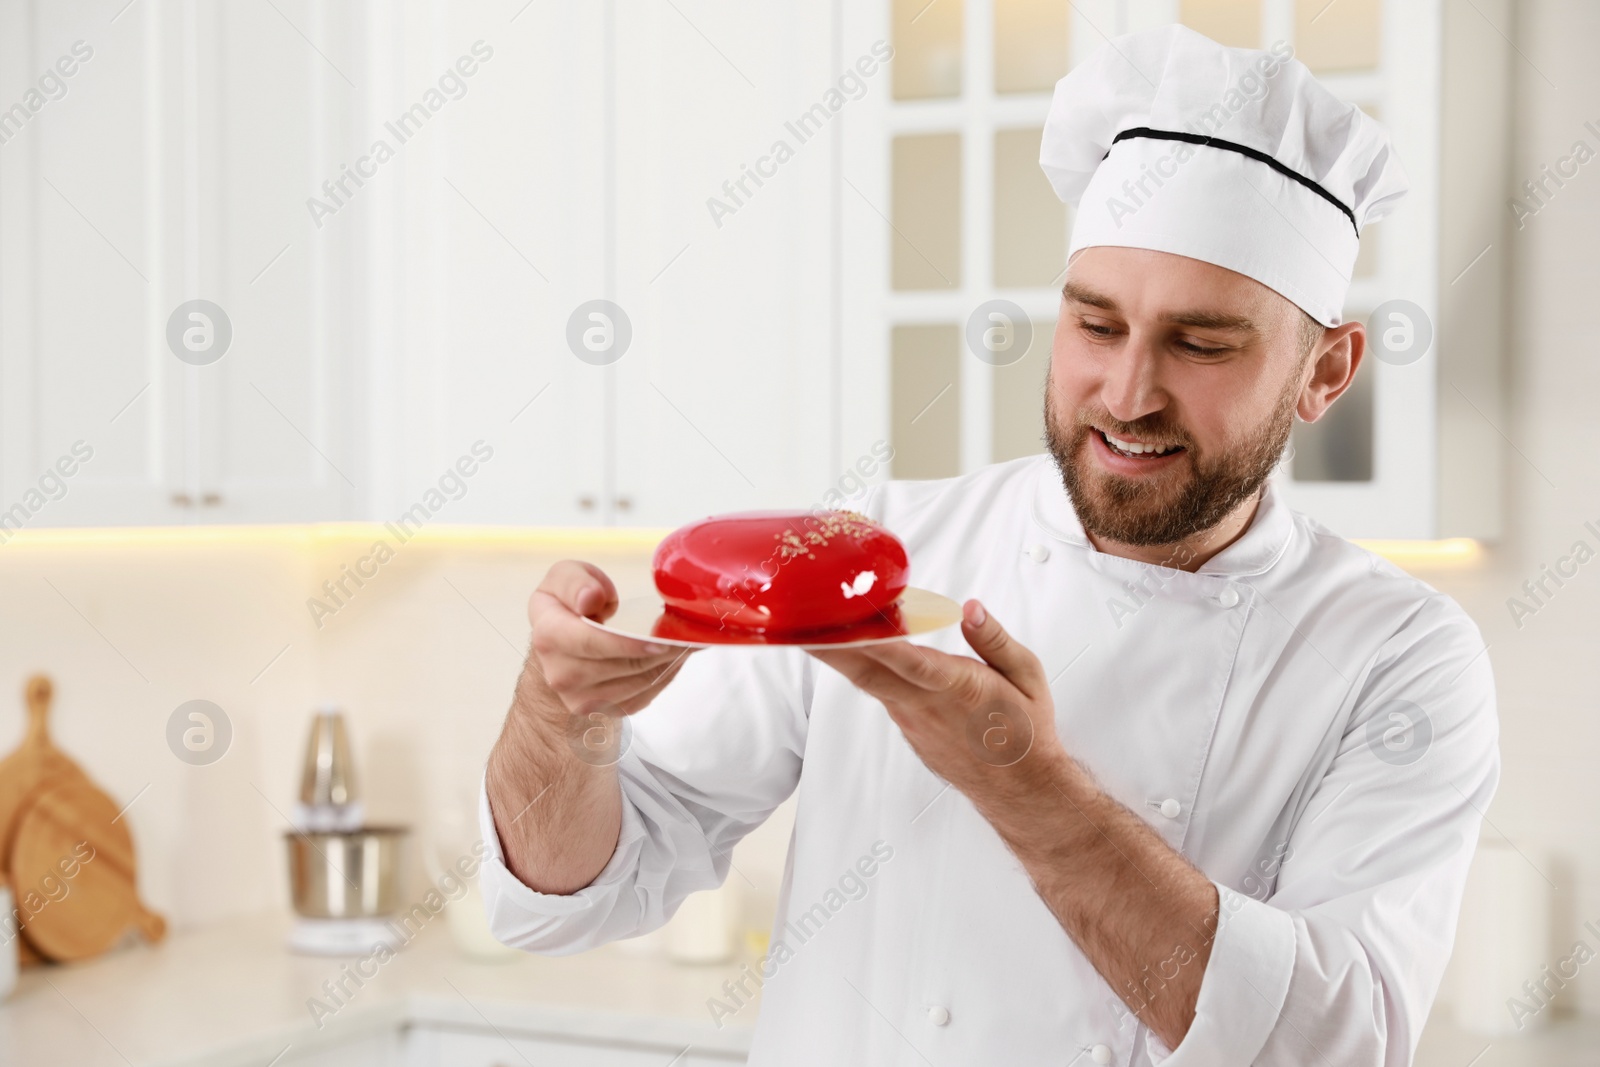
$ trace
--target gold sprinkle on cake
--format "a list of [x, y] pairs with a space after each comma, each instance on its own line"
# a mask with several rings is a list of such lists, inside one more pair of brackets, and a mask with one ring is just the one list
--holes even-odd
[[864, 515], [853, 511], [832, 511], [814, 514], [806, 520], [807, 530], [802, 534], [791, 528], [773, 535], [780, 543], [777, 550], [779, 557], [786, 560], [803, 556], [814, 559], [813, 547], [827, 545], [834, 536], [863, 537], [877, 528], [875, 523]]

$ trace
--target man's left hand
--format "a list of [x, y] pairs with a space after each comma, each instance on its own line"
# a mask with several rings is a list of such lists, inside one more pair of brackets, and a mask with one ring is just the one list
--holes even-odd
[[962, 635], [981, 659], [951, 654], [902, 641], [841, 650], [812, 650], [812, 654], [844, 675], [856, 687], [881, 701], [918, 756], [936, 774], [976, 801], [1013, 797], [1029, 788], [1018, 772], [1052, 764], [1063, 754], [1055, 727], [1054, 708], [1043, 666], [1033, 653], [1009, 635], [975, 598], [963, 604]]

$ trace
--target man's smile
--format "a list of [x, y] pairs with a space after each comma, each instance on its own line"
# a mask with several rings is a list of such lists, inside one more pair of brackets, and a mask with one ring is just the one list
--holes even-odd
[[1107, 471], [1126, 476], [1147, 476], [1170, 468], [1187, 450], [1182, 446], [1113, 436], [1100, 429], [1092, 427], [1088, 436], [1098, 464]]

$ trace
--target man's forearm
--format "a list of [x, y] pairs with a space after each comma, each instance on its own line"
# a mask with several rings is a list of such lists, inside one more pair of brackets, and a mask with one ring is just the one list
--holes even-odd
[[571, 714], [539, 675], [537, 662], [531, 654], [521, 676], [503, 730], [488, 760], [486, 782], [489, 803], [508, 869], [522, 882], [540, 893], [569, 894], [589, 885], [609, 861], [615, 850], [621, 827], [621, 792], [614, 764], [597, 765], [579, 758], [569, 743]]
[[1024, 760], [1002, 772], [1007, 778], [973, 800], [1026, 868], [1042, 899], [1111, 988], [1170, 1048], [1175, 1048], [1191, 1026], [1218, 919], [1219, 902], [1215, 886], [1134, 814], [1098, 789], [1090, 776], [1063, 751]]

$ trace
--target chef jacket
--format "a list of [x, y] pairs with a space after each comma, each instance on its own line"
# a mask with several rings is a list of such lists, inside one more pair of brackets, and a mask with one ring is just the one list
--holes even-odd
[[[492, 931], [505, 943], [543, 954], [569, 954], [661, 927], [689, 893], [721, 885], [735, 844], [799, 789], [769, 956], [751, 970], [746, 993], [762, 987], [750, 1064], [1029, 1065], [1408, 1065], [1450, 953], [1464, 880], [1500, 770], [1492, 673], [1478, 629], [1451, 599], [1287, 507], [1269, 484], [1245, 533], [1193, 573], [1099, 552], [1085, 536], [1051, 457], [1036, 455], [947, 480], [881, 483], [860, 508], [904, 540], [914, 583], [959, 601], [976, 596], [1045, 666], [1061, 742], [1098, 782], [1216, 885], [1221, 909], [1191, 1028], [1174, 1050], [1143, 1026], [1046, 908], [1021, 864], [968, 799], [925, 767], [879, 703], [800, 650], [774, 648], [701, 650], [633, 724], [631, 741], [618, 763], [623, 801], [620, 837], [612, 858], [589, 886], [565, 895], [535, 892], [506, 869], [485, 794], [479, 808], [488, 854], [481, 880]], [[1149, 966], [1128, 999], [1153, 999], [1188, 960], [1180, 953]], [[954, 626], [918, 641], [951, 653], [973, 654]], [[708, 1018], [748, 1022], [741, 998], [708, 1003]], [[1052, 790], [1037, 805], [1069, 803]]]

